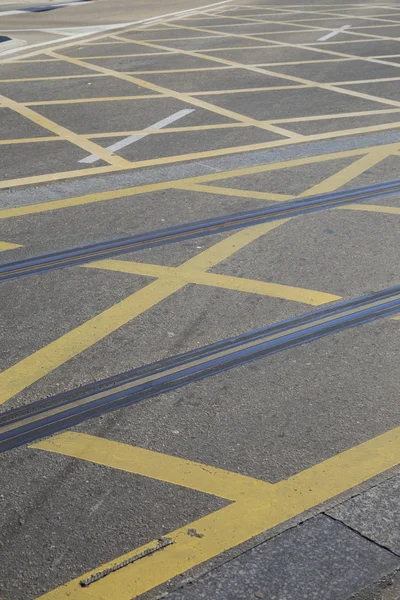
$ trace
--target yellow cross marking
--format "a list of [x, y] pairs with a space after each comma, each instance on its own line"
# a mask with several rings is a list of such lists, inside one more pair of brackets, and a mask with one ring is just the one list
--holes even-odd
[[[31, 448], [52, 452], [102, 465], [225, 498], [233, 503], [166, 535], [174, 543], [164, 549], [112, 573], [85, 588], [80, 585], [80, 581], [133, 557], [156, 545], [153, 541], [89, 572], [42, 596], [41, 600], [81, 600], [86, 599], [131, 600], [200, 564], [328, 500], [397, 465], [400, 460], [400, 427], [339, 454], [276, 484], [270, 483], [213, 467], [152, 451], [84, 434], [68, 432], [32, 445]], [[199, 537], [189, 535], [188, 530], [196, 530]]]
[[186, 284], [190, 283], [256, 294], [299, 302], [316, 306], [329, 302], [340, 300], [340, 296], [308, 289], [232, 276], [210, 273], [198, 268], [190, 268], [184, 265], [177, 268], [124, 260], [100, 260], [84, 266], [88, 268], [94, 268], [135, 274], [158, 278], [167, 278], [171, 281], [175, 280]]

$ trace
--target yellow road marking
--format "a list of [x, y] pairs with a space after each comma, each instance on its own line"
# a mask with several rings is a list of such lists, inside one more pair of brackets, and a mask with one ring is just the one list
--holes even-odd
[[[223, 123], [219, 124], [215, 124], [194, 126], [170, 127], [166, 129], [155, 129], [120, 131], [84, 134], [86, 138], [91, 139], [113, 137], [123, 137], [133, 135], [139, 135], [145, 133], [148, 135], [159, 135], [173, 133], [200, 131], [206, 131], [220, 129], [243, 128], [249, 127], [243, 123]], [[57, 136], [44, 136], [46, 137], [24, 138], [8, 139], [0, 140], [0, 145], [27, 143], [47, 142], [58, 141], [61, 139]], [[162, 97], [160, 94], [152, 97], [157, 98]], [[80, 100], [75, 100], [72, 102], [80, 102]], [[42, 104], [42, 102], [38, 102], [38, 104]]]
[[0, 83], [28, 82], [37, 81], [63, 80], [64, 79], [80, 79], [78, 78], [90, 79], [94, 77], [104, 77], [104, 75], [100, 73], [96, 73], [92, 74], [91, 73], [87, 75], [79, 75], [57, 76], [34, 77], [24, 78], [0, 79]]
[[189, 94], [172, 90], [163, 86], [157, 85], [136, 77], [119, 72], [83, 61], [79, 59], [73, 58], [52, 52], [48, 53], [67, 62], [109, 75], [119, 79], [131, 82], [167, 96], [173, 97], [187, 104], [193, 105], [235, 120], [267, 130], [294, 139], [299, 139], [300, 136], [293, 134], [273, 125], [266, 124], [241, 114], [215, 105], [193, 97]]
[[[62, 364], [83, 351], [183, 287], [187, 283], [163, 277], [136, 292], [127, 298], [29, 356], [0, 374], [0, 403], [4, 402]], [[180, 265], [182, 270], [199, 269], [205, 270], [215, 265], [267, 232], [272, 230], [287, 220], [255, 226], [238, 232]], [[229, 177], [229, 172], [233, 176], [239, 173], [246, 174], [277, 169], [278, 165], [272, 164], [198, 177], [190, 179], [194, 184]], [[343, 153], [336, 154], [303, 159], [281, 163], [280, 168], [326, 160], [330, 158], [339, 158]], [[89, 200], [87, 196], [58, 202], [72, 202], [84, 204]], [[359, 172], [359, 168], [346, 170], [345, 173], [348, 181]], [[391, 152], [398, 148], [398, 144], [392, 144], [384, 147], [385, 152]], [[104, 194], [126, 195], [128, 190], [120, 190], [116, 192], [108, 192]], [[325, 188], [333, 189], [335, 182], [329, 178]], [[347, 156], [357, 156], [358, 152], [344, 153]], [[18, 207], [7, 211], [26, 209], [28, 207]], [[383, 147], [376, 147], [383, 157]], [[340, 183], [345, 184], [345, 178], [341, 177]]]
[[363, 111], [348, 112], [336, 114], [329, 114], [312, 116], [300, 117], [294, 117], [282, 119], [273, 120], [274, 123], [293, 123], [313, 121], [339, 119], [351, 117], [368, 116], [372, 116], [376, 115], [397, 113], [400, 112], [400, 108], [393, 108], [389, 109], [382, 109]]
[[[50, 173], [42, 175], [19, 178], [1, 181], [0, 184], [0, 189], [8, 188], [54, 181], [59, 181], [65, 179], [90, 176], [91, 175], [114, 172], [122, 169], [114, 166], [105, 166], [101, 167], [94, 167], [62, 172]], [[30, 212], [25, 214], [31, 214]]]
[[[186, 282], [175, 279], [171, 280], [165, 277], [153, 282], [118, 303], [77, 327], [0, 373], [0, 405], [55, 369], [112, 333], [127, 323], [145, 312], [184, 287]], [[182, 268], [191, 268], [204, 269], [214, 266], [254, 240], [287, 221], [281, 220], [252, 227], [236, 233], [182, 264]]]
[[122, 167], [129, 167], [132, 163], [112, 153], [105, 148], [103, 148], [94, 142], [56, 123], [34, 111], [23, 104], [10, 99], [0, 94], [0, 101], [2, 105], [7, 107], [40, 126], [58, 135], [61, 139], [69, 142], [85, 150], [91, 154], [98, 156], [113, 166]]
[[[280, 162], [236, 169], [168, 182], [126, 188], [104, 192], [87, 194], [82, 196], [4, 209], [0, 210], [0, 219], [10, 218], [93, 203], [121, 198], [121, 197], [177, 187], [210, 182], [246, 175], [276, 170], [309, 164], [314, 164], [342, 158], [363, 155], [376, 150], [384, 150], [391, 154], [396, 153], [400, 147], [400, 143], [393, 143], [384, 145], [301, 158]], [[0, 188], [27, 183], [37, 183], [41, 178], [32, 177], [19, 180], [11, 180], [0, 182]], [[82, 170], [84, 175], [116, 171], [114, 167], [99, 167]], [[78, 177], [82, 175], [81, 170], [62, 173], [63, 177]], [[49, 174], [46, 181], [57, 180], [57, 174]], [[275, 196], [268, 194], [268, 199], [273, 200]], [[256, 149], [257, 145], [253, 145], [252, 149]], [[198, 155], [190, 155], [193, 158]], [[145, 166], [141, 162], [139, 166]]]
[[[241, 63], [202, 53], [202, 52], [179, 50], [180, 53], [199, 57], [204, 59], [238, 67], [257, 72], [261, 72], [301, 83], [312, 83], [317, 87], [328, 90], [355, 96], [383, 103], [389, 104], [391, 102], [382, 102], [386, 99], [376, 97], [371, 95], [349, 90], [345, 90], [328, 83], [317, 82], [273, 71], [272, 72], [265, 69], [256, 71], [260, 67], [255, 67]], [[293, 48], [325, 54], [362, 61], [388, 65], [399, 67], [398, 63], [366, 57], [361, 57], [350, 54], [302, 44], [293, 44], [276, 40], [266, 40], [273, 43], [276, 48], [283, 47]], [[234, 34], [228, 34], [240, 38], [259, 41], [265, 41], [265, 38], [261, 38], [256, 35]], [[168, 50], [168, 46], [155, 44], [149, 42], [137, 41], [137, 42], [149, 47]], [[209, 33], [211, 31], [204, 27], [189, 27], [185, 26], [184, 29]], [[400, 102], [393, 101], [393, 106], [399, 106]], [[174, 27], [173, 23], [168, 26]], [[222, 35], [228, 35], [221, 32]]]
[[15, 249], [23, 246], [20, 244], [11, 243], [0, 241], [0, 252]]
[[43, 449], [78, 458], [124, 471], [213, 495], [232, 501], [237, 501], [269, 491], [271, 484], [243, 475], [165, 454], [147, 449], [120, 443], [90, 435], [71, 432], [67, 432], [31, 446], [35, 448]]
[[[99, 571], [109, 568], [154, 546], [154, 542], [138, 548], [75, 579], [60, 587], [41, 596], [42, 600], [80, 600], [85, 598], [131, 600], [200, 564], [317, 506], [398, 465], [400, 458], [400, 427], [343, 452], [276, 484], [269, 484], [265, 482], [236, 474], [232, 474], [232, 495], [240, 497], [234, 503], [167, 534], [174, 543], [162, 551], [151, 556], [151, 569], [146, 558], [114, 572], [85, 588], [81, 587], [80, 581]], [[66, 433], [33, 445], [30, 447], [106, 465], [112, 467], [144, 475], [212, 493], [216, 492], [216, 478], [221, 478], [222, 493], [230, 492], [228, 482], [230, 478], [226, 471], [175, 458], [171, 461], [171, 457], [107, 440], [103, 440], [82, 434]], [[188, 536], [188, 529], [195, 529], [200, 537]], [[142, 455], [144, 459], [143, 467], [138, 459]], [[209, 476], [204, 475], [204, 469], [209, 470]]]
[[247, 190], [224, 187], [196, 184], [192, 184], [188, 183], [178, 183], [174, 184], [174, 188], [183, 189], [194, 191], [217, 194], [218, 195], [225, 195], [233, 197], [237, 197], [253, 199], [258, 199], [268, 201], [283, 201], [292, 199], [294, 197], [290, 195], [281, 194], [260, 192], [251, 190]]
[[316, 306], [341, 299], [340, 296], [313, 290], [274, 283], [212, 273], [208, 273], [201, 270], [180, 267], [176, 268], [124, 260], [110, 260], [97, 261], [84, 266], [88, 268], [102, 269], [159, 278], [166, 277], [170, 280], [178, 280], [182, 282], [214, 287], [284, 299]]
[[[234, 94], [245, 93], [251, 93], [259, 91], [274, 91], [279, 90], [300, 89], [304, 89], [312, 87], [308, 85], [282, 85], [280, 86], [276, 86], [249, 88], [241, 88], [222, 90], [217, 90], [194, 92], [190, 92], [191, 96], [195, 96], [196, 97], [200, 96], [213, 95]], [[262, 123], [266, 123], [266, 121], [259, 121]]]
[[400, 215], [400, 207], [389, 206], [385, 205], [360, 204], [359, 204], [350, 204], [339, 208], [342, 210], [361, 211], [378, 213], [387, 214]]
[[23, 103], [26, 106], [40, 106], [53, 105], [76, 104], [98, 102], [112, 102], [117, 101], [140, 100], [144, 100], [158, 98], [163, 98], [160, 94], [144, 94], [140, 95], [125, 96], [113, 97], [102, 97], [84, 98], [70, 99], [48, 100], [43, 100], [28, 102]]
[[56, 141], [60, 141], [60, 138], [57, 136], [48, 136], [44, 137], [28, 138], [24, 138], [10, 139], [0, 140], [0, 145], [8, 145], [32, 143]]
[[353, 180], [370, 168], [376, 165], [392, 154], [391, 150], [381, 148], [368, 153], [352, 163], [313, 187], [301, 195], [315, 195], [329, 192], [339, 188], [349, 181]]

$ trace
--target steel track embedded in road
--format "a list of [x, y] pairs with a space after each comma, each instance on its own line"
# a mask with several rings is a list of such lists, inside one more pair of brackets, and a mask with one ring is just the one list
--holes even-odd
[[312, 196], [292, 201], [285, 201], [276, 206], [220, 216], [211, 219], [187, 223], [168, 228], [156, 230], [60, 251], [50, 254], [42, 255], [0, 265], [0, 283], [6, 281], [51, 270], [69, 267], [107, 258], [117, 255], [141, 250], [151, 247], [173, 243], [189, 239], [247, 227], [262, 223], [286, 218], [352, 203], [364, 201], [391, 194], [400, 193], [400, 179], [333, 193]]
[[256, 359], [300, 345], [347, 328], [365, 324], [373, 320], [400, 312], [400, 285], [382, 291], [338, 303], [310, 313], [258, 329], [179, 355], [144, 366], [140, 368], [32, 404], [26, 407], [8, 411], [0, 417], [0, 452], [34, 441], [58, 431], [64, 430], [88, 419], [169, 391]]

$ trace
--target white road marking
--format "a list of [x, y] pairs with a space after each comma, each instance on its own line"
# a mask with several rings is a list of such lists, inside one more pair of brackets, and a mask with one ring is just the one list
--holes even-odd
[[345, 25], [340, 28], [336, 30], [332, 31], [324, 36], [318, 39], [318, 41], [325, 41], [333, 37], [351, 27], [351, 25]]
[[0, 16], [7, 16], [11, 15], [20, 14], [24, 12], [25, 11], [19, 10], [11, 10], [7, 11], [4, 11], [0, 12]]
[[[143, 133], [127, 137], [107, 147], [111, 152], [115, 152], [144, 138], [150, 134], [145, 131], [159, 130], [193, 112], [196, 109], [185, 109], [179, 111], [164, 119], [144, 129]], [[95, 155], [91, 155], [79, 161], [79, 163], [91, 164], [101, 159]]]
[[[223, 0], [223, 1], [198, 7], [194, 9], [165, 14], [160, 16], [137, 21], [100, 26], [94, 26], [90, 29], [96, 28], [96, 33], [99, 32], [136, 25], [149, 25], [156, 21], [175, 18], [173, 17], [181, 15], [184, 13], [191, 13], [195, 14], [203, 9], [207, 9], [233, 2], [233, 0]], [[60, 39], [59, 42], [67, 42], [85, 36], [92, 35], [92, 31], [88, 33], [80, 33]], [[29, 50], [33, 48], [45, 46], [50, 44], [59, 43], [53, 40], [34, 44], [24, 47], [24, 50]], [[15, 49], [11, 49], [1, 53], [1, 58], [6, 55], [21, 51], [17, 48]], [[18, 58], [24, 58], [25, 54], [21, 54]], [[45, 30], [38, 30], [39, 31], [47, 31]], [[88, 27], [84, 29], [89, 29]]]
[[[19, 14], [31, 14], [39, 11], [32, 10], [39, 7], [32, 7], [32, 9], [27, 8], [18, 10], [12, 10], [0, 12], [0, 16], [7, 16]], [[75, 6], [82, 6], [91, 3], [92, 0], [85, 0], [85, 2], [74, 2], [58, 4], [53, 5], [49, 5], [48, 11], [57, 9], [58, 8], [66, 7], [74, 5]], [[43, 4], [43, 8], [45, 8], [44, 6]], [[45, 10], [42, 11], [45, 12]]]

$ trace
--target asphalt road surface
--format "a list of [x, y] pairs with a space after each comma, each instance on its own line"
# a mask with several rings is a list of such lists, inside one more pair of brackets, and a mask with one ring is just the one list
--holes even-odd
[[0, 462], [0, 599], [5, 600], [156, 600], [396, 600], [400, 600], [400, 429], [399, 425], [400, 275], [400, 1], [311, 0], [187, 1], [98, 0], [82, 2], [22, 1], [0, 4]]

